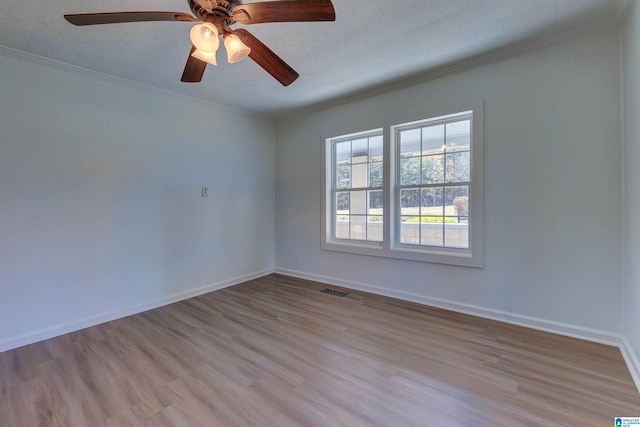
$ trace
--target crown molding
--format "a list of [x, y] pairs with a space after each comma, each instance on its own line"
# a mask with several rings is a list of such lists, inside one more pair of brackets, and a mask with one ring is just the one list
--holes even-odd
[[200, 104], [222, 108], [255, 118], [261, 119], [272, 120], [268, 115], [241, 109], [223, 104], [187, 95], [138, 82], [114, 76], [89, 69], [33, 54], [25, 52], [2, 45], [0, 45], [0, 55], [31, 63], [84, 77], [134, 89], [149, 93], [159, 94], [173, 98]]
[[[606, 20], [564, 32], [537, 39], [514, 44], [479, 54], [472, 57], [388, 82], [379, 84], [342, 96], [324, 101], [305, 107], [285, 110], [273, 116], [277, 121], [281, 121], [343, 105], [367, 99], [449, 76], [523, 55], [602, 31], [614, 29], [619, 27], [619, 21], [614, 18]], [[624, 3], [629, 0], [620, 0]]]

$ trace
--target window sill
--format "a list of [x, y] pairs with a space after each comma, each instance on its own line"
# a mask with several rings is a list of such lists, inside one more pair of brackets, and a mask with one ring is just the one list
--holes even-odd
[[482, 257], [476, 254], [475, 256], [468, 250], [448, 250], [443, 248], [423, 249], [413, 248], [405, 246], [398, 246], [391, 248], [384, 248], [381, 243], [373, 244], [364, 242], [360, 243], [353, 242], [332, 241], [324, 242], [321, 246], [322, 250], [368, 256], [380, 257], [413, 261], [479, 268], [483, 268], [483, 261]]

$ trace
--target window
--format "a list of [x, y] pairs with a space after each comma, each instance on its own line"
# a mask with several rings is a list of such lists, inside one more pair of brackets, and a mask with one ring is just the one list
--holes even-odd
[[448, 108], [390, 123], [381, 123], [381, 127], [324, 139], [323, 172], [323, 249], [412, 260], [482, 267], [483, 111], [482, 103], [464, 108]]
[[448, 118], [440, 117], [419, 122], [393, 127], [399, 161], [397, 187], [399, 194], [397, 198], [400, 217], [399, 230], [399, 244], [457, 248], [469, 248], [468, 209], [469, 190], [471, 179], [471, 128], [472, 112], [465, 112]]
[[334, 204], [332, 209], [333, 217], [333, 238], [338, 239], [344, 239], [377, 242], [383, 241], [383, 156], [383, 139], [381, 130], [335, 139], [332, 144], [333, 171], [332, 200]]

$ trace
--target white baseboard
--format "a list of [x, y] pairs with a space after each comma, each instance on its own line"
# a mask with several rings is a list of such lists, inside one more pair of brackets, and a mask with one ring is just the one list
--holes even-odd
[[620, 347], [623, 357], [625, 361], [638, 390], [640, 393], [640, 360], [629, 342], [626, 338], [623, 338], [623, 343]]
[[489, 308], [478, 306], [407, 292], [378, 287], [363, 283], [276, 267], [275, 273], [344, 287], [440, 308], [526, 327], [543, 331], [613, 346], [620, 348], [622, 355], [637, 388], [640, 393], [640, 360], [626, 338], [621, 335], [599, 330], [543, 319], [506, 312]]
[[281, 268], [268, 269], [240, 276], [195, 289], [183, 292], [124, 309], [101, 314], [43, 329], [19, 336], [0, 341], [0, 352], [5, 351], [103, 323], [163, 306], [261, 277], [273, 273], [306, 279], [363, 291], [426, 305], [505, 322], [544, 331], [600, 343], [619, 347], [637, 388], [640, 393], [640, 360], [633, 350], [628, 340], [620, 335], [564, 323], [515, 314], [493, 309], [401, 291], [387, 289], [363, 283]]
[[5, 351], [75, 331], [146, 311], [228, 287], [273, 273], [274, 269], [266, 269], [261, 271], [255, 272], [222, 281], [199, 288], [186, 291], [127, 308], [97, 315], [54, 326], [7, 339], [0, 341], [0, 352]]
[[284, 275], [306, 279], [363, 291], [430, 306], [522, 326], [543, 331], [618, 347], [622, 347], [623, 339], [621, 335], [599, 330], [538, 318], [517, 314], [489, 308], [402, 291], [379, 287], [363, 283], [326, 276], [308, 273], [276, 267], [275, 272]]

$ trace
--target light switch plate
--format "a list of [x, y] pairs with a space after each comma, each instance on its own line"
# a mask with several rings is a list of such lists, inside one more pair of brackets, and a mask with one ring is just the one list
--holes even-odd
[[202, 186], [201, 191], [202, 198], [203, 197], [207, 197], [209, 194], [208, 190], [208, 186]]

